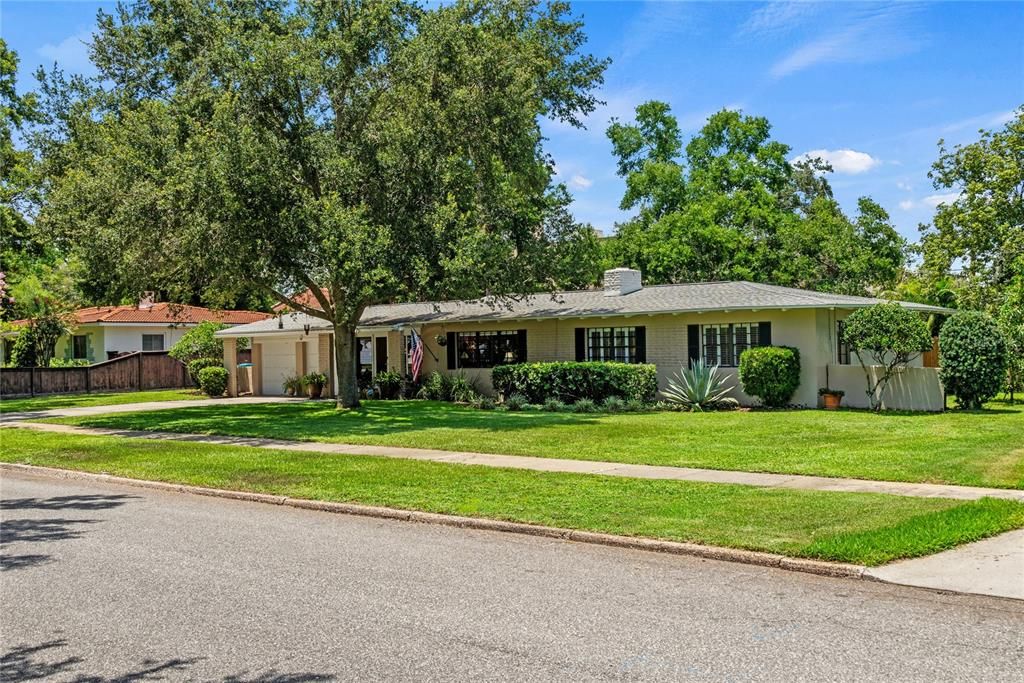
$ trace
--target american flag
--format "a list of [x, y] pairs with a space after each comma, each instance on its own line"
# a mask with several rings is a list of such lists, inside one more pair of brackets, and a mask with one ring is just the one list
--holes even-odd
[[423, 340], [416, 334], [415, 330], [411, 330], [410, 349], [410, 356], [412, 376], [413, 381], [417, 381], [423, 359]]

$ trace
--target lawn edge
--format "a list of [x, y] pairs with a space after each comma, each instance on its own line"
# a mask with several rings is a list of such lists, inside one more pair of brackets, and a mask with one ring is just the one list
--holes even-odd
[[66, 479], [86, 480], [173, 492], [289, 507], [323, 512], [439, 525], [557, 539], [603, 546], [687, 556], [781, 569], [831, 577], [881, 581], [870, 574], [867, 566], [793, 557], [765, 552], [639, 537], [626, 536], [507, 521], [356, 504], [316, 500], [131, 478], [69, 469], [0, 462], [0, 471], [24, 473]]

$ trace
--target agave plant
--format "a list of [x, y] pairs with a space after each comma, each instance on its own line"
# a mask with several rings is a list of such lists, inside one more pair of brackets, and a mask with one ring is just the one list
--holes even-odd
[[709, 366], [699, 360], [689, 369], [684, 366], [678, 373], [669, 379], [668, 388], [662, 391], [667, 401], [690, 411], [702, 411], [735, 406], [739, 403], [727, 395], [734, 387], [726, 383], [726, 377], [721, 374], [717, 365]]

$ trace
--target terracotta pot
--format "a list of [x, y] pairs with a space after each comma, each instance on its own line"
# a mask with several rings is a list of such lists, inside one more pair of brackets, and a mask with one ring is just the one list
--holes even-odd
[[310, 384], [311, 385], [307, 385], [307, 393], [310, 399], [319, 399], [321, 396], [323, 388], [322, 386]]
[[294, 387], [289, 387], [285, 389], [287, 397], [288, 396], [294, 396], [296, 392]]
[[829, 393], [822, 394], [823, 406], [825, 410], [837, 410], [840, 406], [842, 399], [841, 395]]

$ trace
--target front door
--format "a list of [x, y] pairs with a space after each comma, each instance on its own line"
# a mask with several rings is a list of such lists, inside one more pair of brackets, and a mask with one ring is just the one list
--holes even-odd
[[387, 336], [378, 336], [375, 340], [376, 347], [375, 360], [375, 373], [387, 372], [388, 367], [388, 341]]

